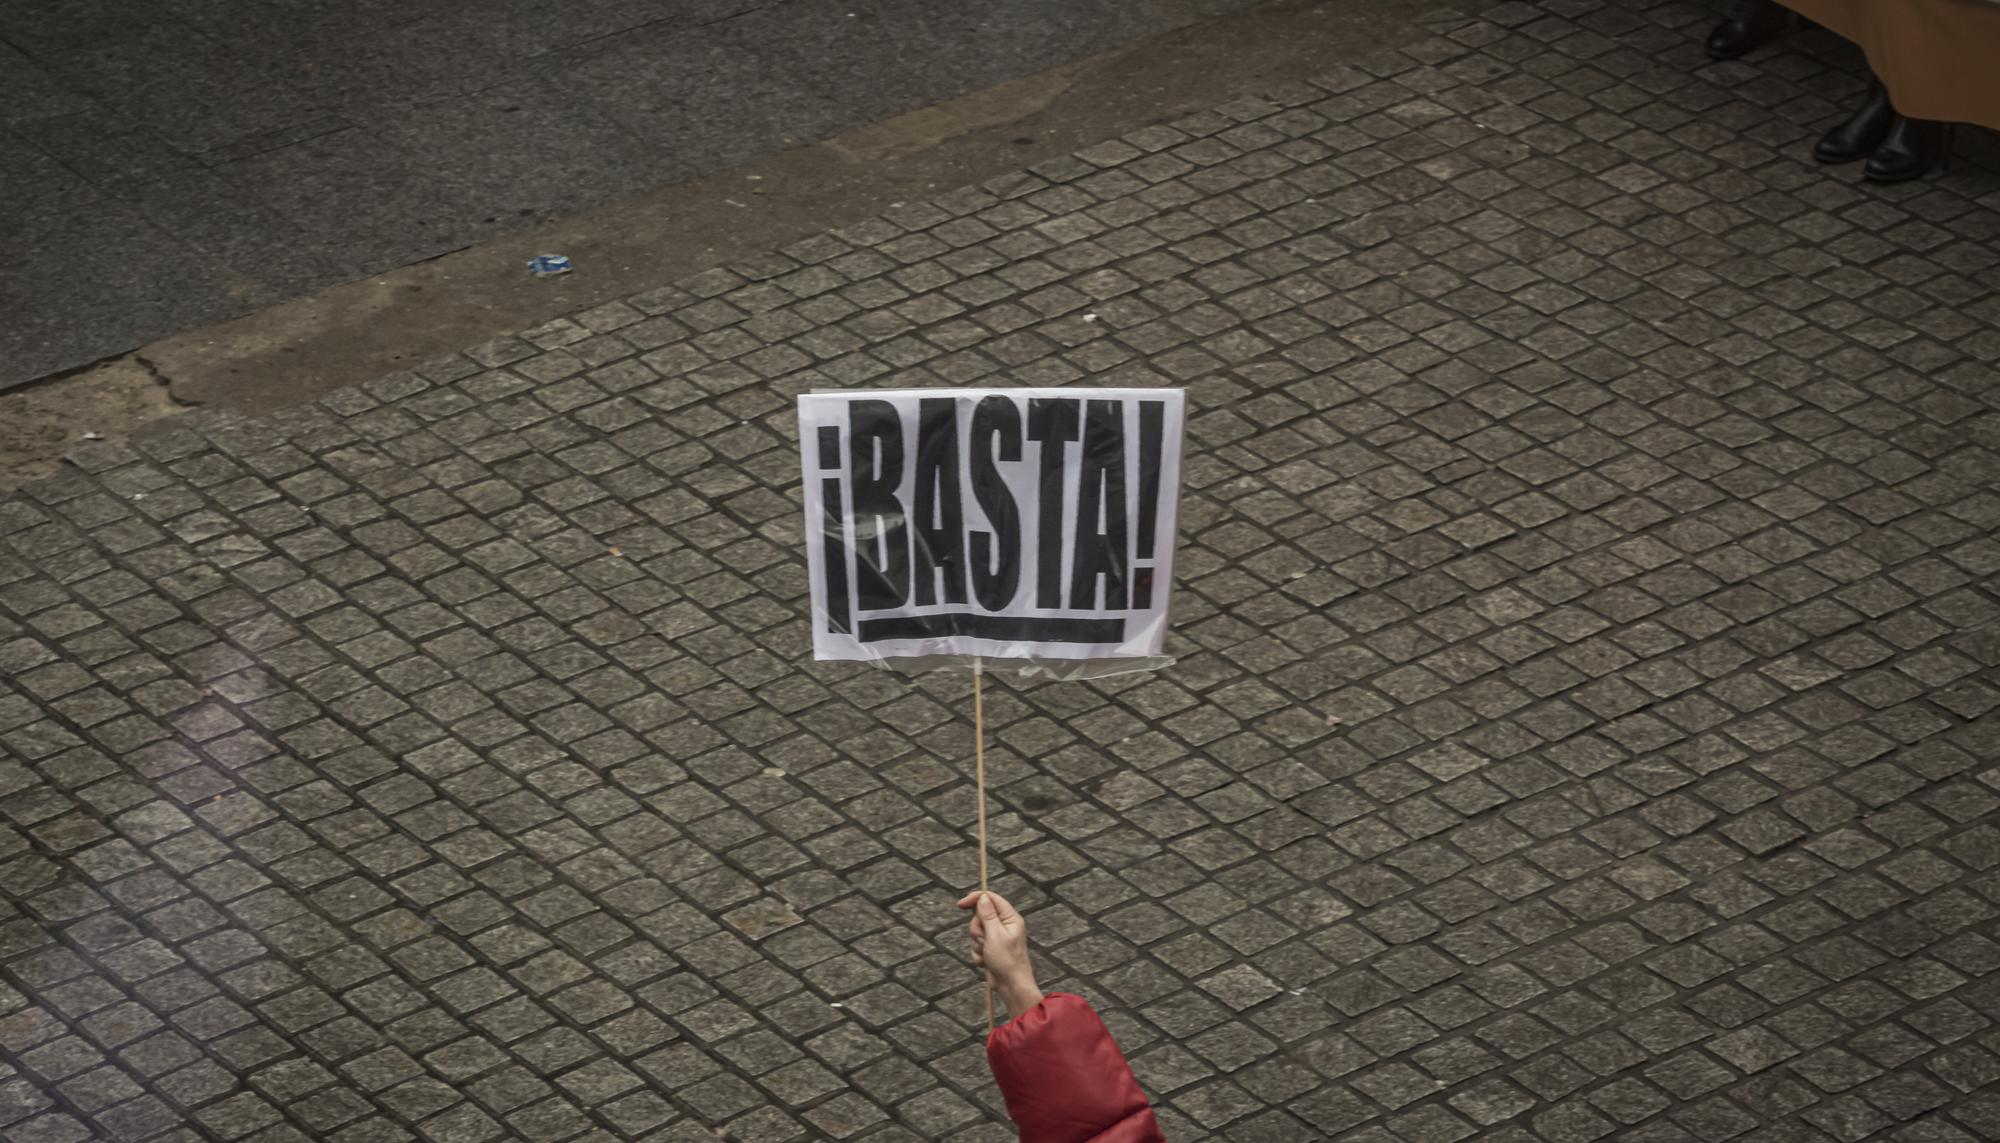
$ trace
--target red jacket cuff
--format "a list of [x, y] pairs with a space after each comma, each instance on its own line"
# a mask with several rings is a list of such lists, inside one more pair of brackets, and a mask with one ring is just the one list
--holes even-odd
[[1042, 1003], [994, 1031], [986, 1044], [990, 1065], [1024, 1143], [1164, 1143], [1146, 1099], [1113, 1037], [1089, 1004], [1077, 995], [1047, 994]]

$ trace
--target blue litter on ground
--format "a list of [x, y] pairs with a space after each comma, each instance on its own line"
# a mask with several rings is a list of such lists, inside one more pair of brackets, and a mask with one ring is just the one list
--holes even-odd
[[528, 266], [534, 275], [540, 277], [554, 276], [571, 272], [573, 268], [571, 261], [566, 255], [539, 255], [529, 261]]

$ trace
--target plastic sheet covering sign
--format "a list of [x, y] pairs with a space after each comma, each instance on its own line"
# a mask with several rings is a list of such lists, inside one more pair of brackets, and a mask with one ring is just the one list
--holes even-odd
[[987, 667], [1078, 677], [1164, 666], [1184, 413], [1183, 392], [1163, 389], [1021, 388], [863, 391], [807, 394], [798, 398], [816, 658], [926, 668], [981, 659]]

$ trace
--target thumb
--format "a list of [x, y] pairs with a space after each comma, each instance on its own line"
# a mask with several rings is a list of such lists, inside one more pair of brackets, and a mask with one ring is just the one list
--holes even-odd
[[983, 892], [978, 895], [976, 908], [979, 918], [983, 921], [998, 920], [998, 912], [991, 895]]

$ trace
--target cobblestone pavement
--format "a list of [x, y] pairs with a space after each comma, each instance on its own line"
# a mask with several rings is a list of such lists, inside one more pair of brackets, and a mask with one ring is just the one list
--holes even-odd
[[1702, 67], [1702, 7], [1549, 1], [1446, 26], [1411, 52], [1199, 115], [476, 349], [267, 421], [199, 413], [127, 450], [104, 444], [0, 508], [0, 888], [0, 1135], [8, 1141], [932, 1140], [1009, 1138], [978, 1044], [983, 1014], [951, 900], [974, 876], [966, 684], [808, 663], [790, 395], [807, 387], [984, 382], [1185, 384], [1193, 402], [1176, 668], [1157, 676], [1000, 688], [991, 699], [1001, 886], [1028, 905], [1047, 977], [1102, 1004], [1175, 1140], [1965, 1142], [2000, 1138], [2000, 728], [1999, 523], [1993, 180], [1978, 171], [1882, 190], [1810, 164], [1807, 143], [1859, 81], [1793, 51]]

